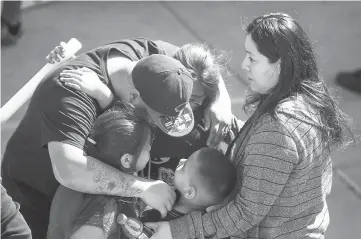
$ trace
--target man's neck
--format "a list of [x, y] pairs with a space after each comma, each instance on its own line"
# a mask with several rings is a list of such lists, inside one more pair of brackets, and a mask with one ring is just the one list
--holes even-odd
[[179, 200], [173, 207], [173, 209], [179, 212], [186, 214], [192, 211], [197, 210], [204, 210], [205, 208], [206, 207], [202, 206], [195, 205], [189, 202], [189, 200], [185, 199], [182, 195]]
[[137, 61], [133, 61], [127, 58], [120, 54], [120, 52], [113, 50], [114, 51], [110, 51], [108, 56], [107, 63], [107, 71], [109, 76], [112, 83], [113, 85], [114, 79], [114, 78], [123, 77], [129, 77], [132, 73], [134, 67], [137, 63]]
[[132, 61], [129, 59], [123, 56], [117, 51], [111, 51], [109, 54], [106, 64], [106, 68], [110, 82], [114, 91], [115, 96], [119, 99], [124, 100], [123, 98], [124, 96], [117, 94], [122, 91], [120, 91], [124, 86], [124, 84], [128, 85], [131, 78], [131, 74], [134, 67], [137, 63], [137, 61]]
[[131, 73], [134, 67], [137, 62], [134, 62], [129, 59], [122, 56], [116, 55], [112, 55], [110, 54], [108, 59], [107, 62], [107, 71], [110, 78], [119, 76], [119, 75], [128, 77]]

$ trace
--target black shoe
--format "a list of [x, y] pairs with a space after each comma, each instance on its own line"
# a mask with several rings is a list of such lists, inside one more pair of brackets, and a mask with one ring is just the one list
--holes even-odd
[[23, 30], [22, 31], [22, 26], [20, 22], [15, 25], [11, 25], [2, 19], [1, 20], [1, 42], [2, 46], [12, 45], [16, 43], [19, 38], [21, 37]]
[[342, 72], [338, 74], [336, 78], [336, 82], [343, 87], [356, 92], [361, 93], [361, 69], [359, 69], [353, 72]]

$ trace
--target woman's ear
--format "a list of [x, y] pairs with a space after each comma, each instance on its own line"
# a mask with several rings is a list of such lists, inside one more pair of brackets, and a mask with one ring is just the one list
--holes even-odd
[[125, 154], [121, 156], [120, 161], [121, 164], [123, 168], [128, 169], [129, 169], [133, 166], [132, 165], [134, 158], [134, 156], [129, 154]]
[[196, 194], [196, 190], [194, 186], [191, 186], [189, 187], [185, 190], [184, 197], [189, 200], [193, 199], [194, 198]]
[[133, 103], [139, 99], [140, 99], [140, 95], [138, 90], [134, 88], [130, 90], [129, 93], [129, 102], [132, 103]]

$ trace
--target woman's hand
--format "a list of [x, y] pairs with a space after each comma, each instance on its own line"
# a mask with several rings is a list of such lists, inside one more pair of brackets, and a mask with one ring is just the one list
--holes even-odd
[[60, 81], [64, 83], [65, 85], [77, 90], [81, 91], [85, 93], [91, 97], [97, 100], [100, 106], [104, 109], [110, 104], [113, 99], [113, 95], [109, 88], [100, 80], [97, 74], [93, 71], [85, 67], [79, 69], [73, 70], [65, 70], [60, 73]]
[[153, 223], [145, 223], [144, 225], [153, 230], [154, 230], [154, 233], [150, 239], [173, 239], [172, 236], [170, 228], [169, 222], [155, 222]]

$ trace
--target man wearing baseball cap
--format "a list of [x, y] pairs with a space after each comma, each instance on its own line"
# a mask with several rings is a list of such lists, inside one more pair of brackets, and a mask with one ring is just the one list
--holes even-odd
[[174, 137], [180, 137], [190, 133], [194, 125], [194, 119], [192, 109], [189, 103], [192, 94], [193, 82], [193, 78], [184, 66], [177, 59], [163, 55], [153, 55], [142, 59], [133, 67], [132, 75], [134, 86], [139, 92], [140, 97], [143, 101], [152, 120], [164, 133]]
[[94, 121], [103, 111], [101, 105], [84, 93], [74, 89], [60, 80], [61, 76], [74, 75], [76, 71], [85, 67], [91, 70], [95, 77], [99, 78], [109, 90], [109, 101], [113, 100], [113, 97], [133, 103], [137, 107], [142, 107], [146, 109], [149, 115], [162, 131], [170, 135], [178, 137], [185, 135], [192, 130], [194, 123], [194, 117], [189, 105], [193, 84], [193, 78], [179, 61], [167, 56], [176, 51], [177, 47], [155, 42], [147, 39], [134, 39], [115, 42], [96, 48], [77, 57], [61, 65], [47, 76], [37, 88], [30, 102], [25, 115], [9, 140], [3, 157], [2, 170], [3, 183], [14, 200], [21, 204], [20, 210], [30, 226], [34, 238], [45, 238], [51, 202], [59, 183], [66, 187], [79, 192], [128, 197], [139, 197], [150, 206], [160, 211], [163, 216], [171, 209], [175, 199], [175, 194], [171, 187], [161, 181], [153, 181], [123, 173], [97, 159], [84, 155], [83, 148], [90, 129]]

